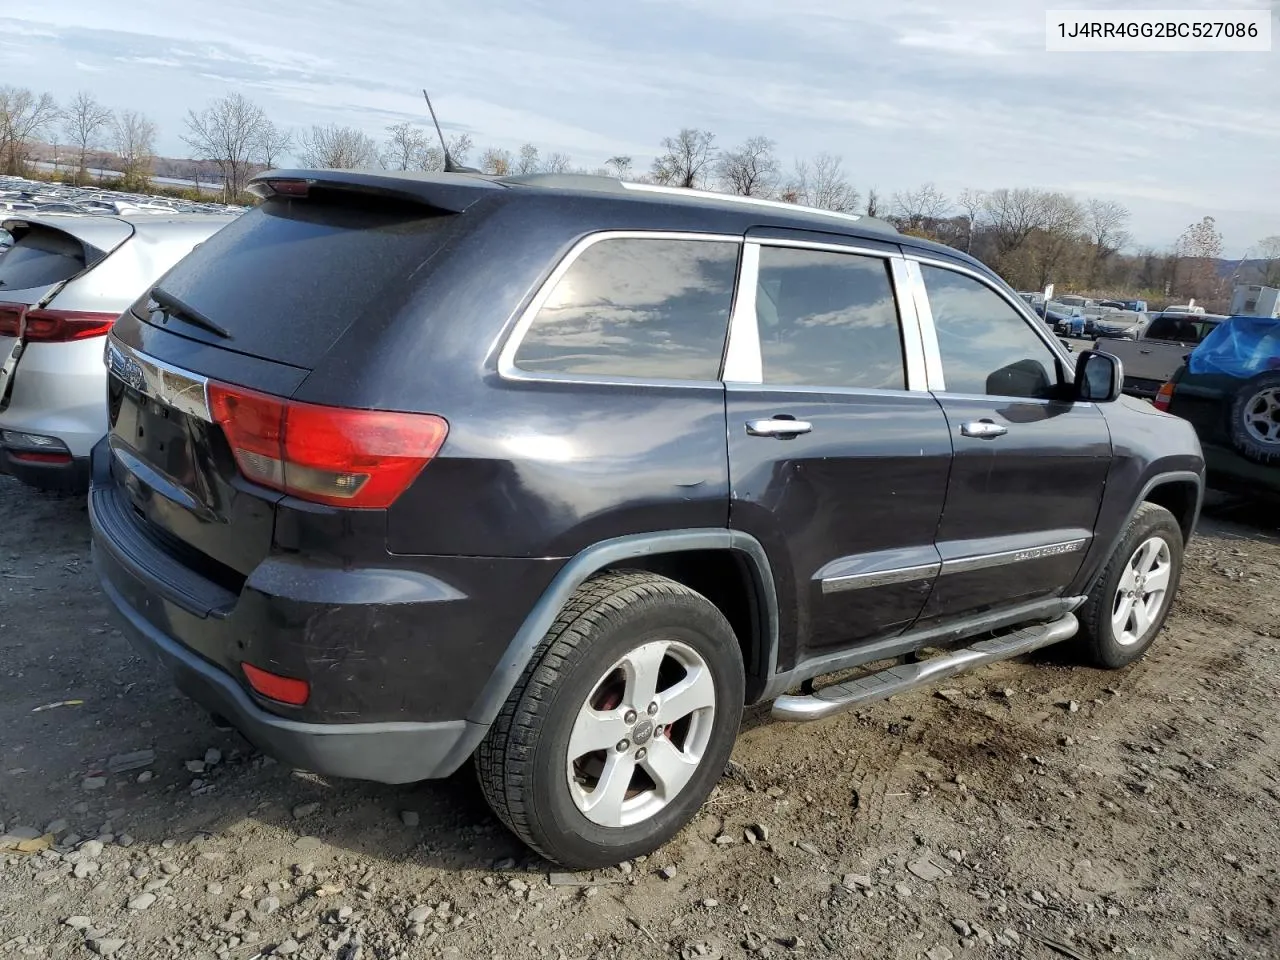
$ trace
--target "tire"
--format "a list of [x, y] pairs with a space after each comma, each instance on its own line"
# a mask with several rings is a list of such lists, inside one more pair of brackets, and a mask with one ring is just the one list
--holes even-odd
[[[1095, 666], [1113, 669], [1124, 667], [1142, 657], [1163, 625], [1179, 583], [1183, 558], [1183, 536], [1177, 521], [1167, 509], [1151, 503], [1143, 503], [1135, 513], [1108, 564], [1091, 590], [1079, 614], [1081, 628], [1077, 638], [1078, 646], [1086, 661]], [[1163, 591], [1157, 599], [1154, 590], [1145, 592], [1162, 570]]]
[[[723, 774], [738, 732], [744, 702], [745, 672], [736, 636], [721, 612], [702, 595], [668, 578], [645, 572], [611, 572], [586, 581], [563, 608], [477, 751], [475, 762], [481, 789], [494, 812], [514, 834], [545, 858], [571, 869], [600, 868], [655, 851], [691, 820]], [[644, 677], [657, 676], [653, 701], [630, 703], [630, 699], [646, 699]], [[607, 742], [603, 747], [570, 758], [572, 752]], [[691, 704], [705, 705], [676, 717]]]
[[1231, 439], [1237, 451], [1247, 458], [1259, 463], [1269, 463], [1280, 459], [1280, 373], [1270, 372], [1252, 378], [1239, 388], [1232, 401], [1229, 426]]

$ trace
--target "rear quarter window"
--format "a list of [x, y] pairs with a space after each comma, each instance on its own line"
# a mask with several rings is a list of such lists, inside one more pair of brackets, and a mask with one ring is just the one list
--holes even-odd
[[598, 241], [582, 252], [558, 281], [532, 321], [516, 351], [514, 363], [522, 371], [541, 374], [714, 381], [719, 375], [733, 297], [740, 245], [730, 241], [654, 238], [611, 238]]

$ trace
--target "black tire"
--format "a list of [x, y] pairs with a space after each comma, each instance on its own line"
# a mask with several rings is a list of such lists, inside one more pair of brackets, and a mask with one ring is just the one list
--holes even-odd
[[[491, 808], [513, 833], [542, 856], [571, 869], [599, 868], [654, 851], [678, 833], [695, 815], [724, 772], [737, 735], [743, 706], [745, 681], [741, 654], [734, 632], [721, 612], [702, 595], [672, 580], [652, 573], [627, 571], [602, 574], [584, 583], [561, 611], [477, 752], [475, 761], [480, 786]], [[672, 639], [694, 650], [709, 670], [715, 697], [709, 737], [696, 772], [661, 810], [639, 823], [615, 827], [593, 823], [575, 803], [569, 785], [569, 737], [579, 712], [615, 663], [647, 642]]]
[[[1152, 503], [1143, 503], [1134, 515], [1110, 560], [1088, 595], [1088, 600], [1078, 613], [1081, 625], [1077, 640], [1078, 648], [1086, 662], [1099, 667], [1117, 669], [1126, 666], [1143, 656], [1162, 627], [1176, 593], [1182, 568], [1184, 542], [1181, 530], [1174, 516], [1164, 508]], [[1117, 636], [1112, 617], [1119, 609], [1121, 583], [1138, 548], [1154, 538], [1162, 539], [1168, 548], [1170, 567], [1167, 586], [1158, 610], [1144, 631], [1133, 640], [1124, 642]]]
[[[1250, 460], [1265, 464], [1280, 460], [1280, 405], [1280, 373], [1268, 372], [1252, 378], [1238, 388], [1231, 405], [1229, 427], [1231, 439], [1237, 451]], [[1261, 427], [1272, 439], [1265, 439], [1250, 431], [1250, 422], [1254, 423], [1254, 431]]]

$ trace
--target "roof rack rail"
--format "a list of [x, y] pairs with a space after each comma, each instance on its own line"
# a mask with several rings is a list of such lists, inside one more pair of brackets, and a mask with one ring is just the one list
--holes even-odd
[[689, 188], [623, 181], [621, 185], [623, 189], [682, 197], [690, 197], [722, 202], [750, 205], [828, 217], [857, 223], [861, 226], [893, 233], [898, 232], [893, 225], [881, 219], [788, 202]]

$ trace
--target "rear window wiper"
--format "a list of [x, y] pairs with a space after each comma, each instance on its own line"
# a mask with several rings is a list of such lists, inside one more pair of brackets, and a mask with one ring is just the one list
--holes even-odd
[[183, 320], [193, 325], [201, 327], [223, 338], [231, 338], [230, 332], [176, 297], [157, 287], [150, 292], [150, 299], [162, 309], [165, 313]]

